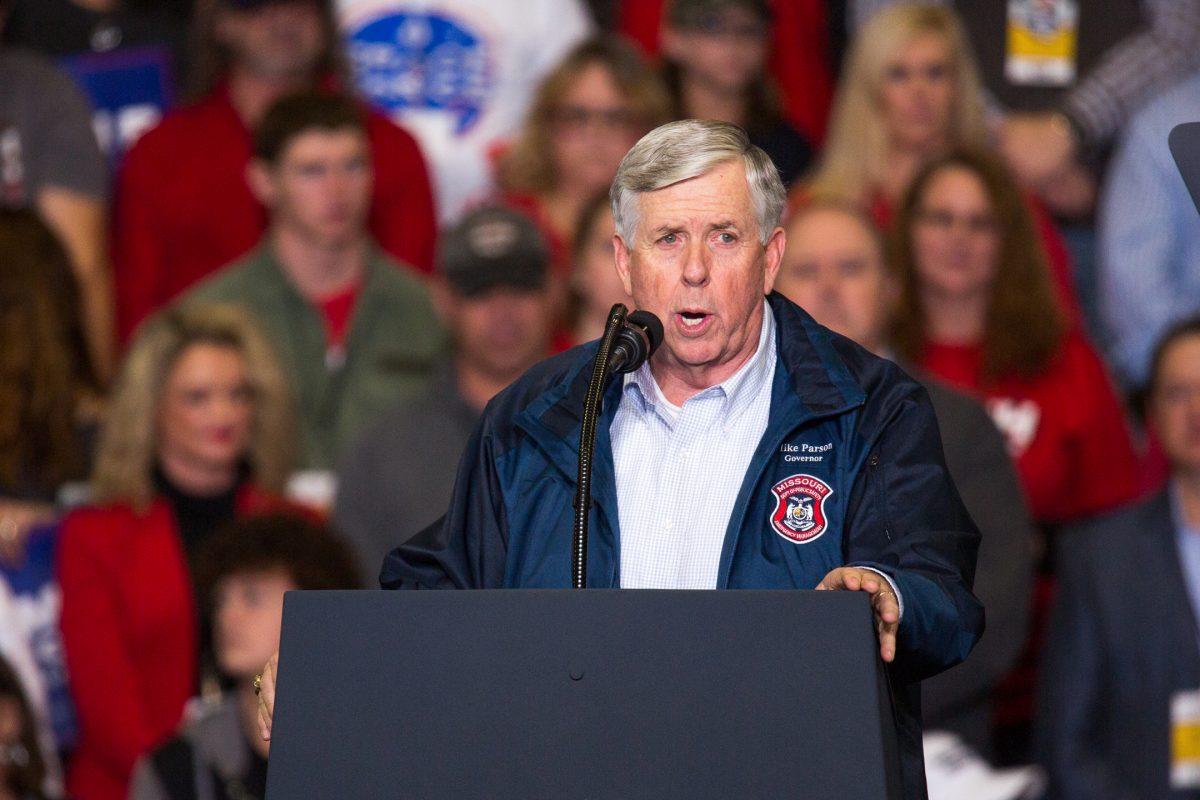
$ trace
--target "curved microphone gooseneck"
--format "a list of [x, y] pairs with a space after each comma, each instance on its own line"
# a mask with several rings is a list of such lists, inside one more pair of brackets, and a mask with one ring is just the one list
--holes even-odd
[[611, 375], [636, 370], [651, 356], [663, 339], [663, 326], [656, 316], [649, 312], [639, 310], [629, 314], [625, 305], [619, 303], [612, 306], [594, 363], [584, 403], [579, 448], [577, 487], [574, 503], [575, 516], [572, 546], [572, 586], [577, 589], [585, 588], [587, 575], [587, 553], [592, 471], [597, 422], [605, 389]]
[[575, 516], [572, 549], [572, 584], [575, 589], [585, 588], [587, 572], [587, 549], [593, 458], [597, 422], [613, 344], [622, 327], [628, 312], [626, 305], [617, 303], [611, 309], [595, 359], [584, 402], [578, 458], [577, 488], [574, 503]]

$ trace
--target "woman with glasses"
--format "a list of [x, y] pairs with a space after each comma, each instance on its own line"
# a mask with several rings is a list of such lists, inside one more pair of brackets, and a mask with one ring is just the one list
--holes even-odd
[[632, 45], [618, 37], [602, 36], [580, 43], [541, 84], [519, 136], [498, 164], [498, 177], [505, 202], [529, 214], [539, 224], [551, 247], [552, 263], [559, 277], [568, 273], [576, 223], [587, 203], [599, 192], [607, 191], [621, 158], [645, 132], [669, 120], [666, 94], [656, 74]]
[[1133, 498], [1139, 489], [1137, 462], [1122, 409], [1105, 368], [1095, 351], [1056, 303], [1042, 248], [1024, 198], [1004, 166], [989, 154], [957, 150], [930, 163], [918, 173], [898, 208], [891, 257], [902, 287], [894, 340], [897, 353], [940, 379], [981, 397], [1007, 439], [1035, 518], [1041, 523], [1062, 523], [1107, 510]]

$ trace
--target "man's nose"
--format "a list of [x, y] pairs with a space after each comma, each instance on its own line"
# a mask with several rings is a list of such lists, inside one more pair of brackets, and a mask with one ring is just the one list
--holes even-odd
[[710, 273], [709, 254], [705, 247], [697, 243], [689, 248], [682, 273], [682, 281], [689, 286], [703, 286], [708, 282]]

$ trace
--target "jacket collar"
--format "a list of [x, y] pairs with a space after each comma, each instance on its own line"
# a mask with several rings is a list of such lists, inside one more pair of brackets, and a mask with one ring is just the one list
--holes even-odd
[[[864, 403], [867, 395], [834, 348], [832, 335], [802, 309], [774, 291], [767, 299], [775, 318], [777, 360], [785, 375], [776, 375], [771, 414], [772, 420], [784, 419], [790, 429], [814, 419], [841, 414]], [[598, 343], [594, 341], [581, 346], [578, 357], [565, 377], [533, 400], [517, 418], [517, 424], [539, 441], [562, 471], [573, 480], [576, 475], [582, 408]], [[611, 465], [611, 448], [608, 444], [608, 430], [622, 395], [622, 381], [614, 379], [606, 389], [598, 430], [596, 451], [598, 466]]]

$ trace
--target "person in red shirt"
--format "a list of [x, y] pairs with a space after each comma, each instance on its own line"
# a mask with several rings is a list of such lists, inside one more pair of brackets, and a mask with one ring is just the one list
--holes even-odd
[[[900, 300], [893, 342], [898, 353], [930, 374], [979, 397], [1006, 438], [1035, 521], [1041, 525], [1040, 556], [1050, 552], [1055, 528], [1126, 505], [1141, 495], [1140, 466], [1124, 412], [1103, 362], [1057, 301], [1033, 219], [1014, 179], [996, 158], [983, 152], [957, 151], [932, 161], [919, 172], [898, 208], [891, 259], [900, 281]], [[1022, 661], [998, 688], [996, 746], [1004, 760], [1027, 761], [1038, 662], [1055, 585], [1048, 559], [1043, 558], [1034, 588], [1031, 634]]]
[[[249, 251], [259, 241], [267, 226], [266, 212], [248, 188], [244, 175], [252, 154], [252, 130], [275, 100], [283, 95], [319, 84], [329, 88], [345, 83], [340, 74], [337, 31], [329, 0], [218, 0], [201, 6], [194, 24], [201, 44], [194, 58], [193, 103], [168, 114], [160, 124], [142, 136], [127, 154], [118, 179], [114, 209], [113, 254], [119, 339], [126, 343], [139, 322], [204, 277]], [[424, 272], [431, 270], [436, 231], [433, 201], [425, 164], [414, 138], [374, 111], [367, 122], [375, 176], [370, 217], [371, 232], [386, 252]]]
[[295, 428], [287, 382], [266, 341], [245, 313], [230, 307], [200, 306], [152, 318], [136, 338], [118, 379], [91, 478], [95, 504], [70, 513], [63, 521], [56, 565], [62, 600], [60, 623], [68, 673], [81, 731], [68, 776], [69, 795], [90, 800], [123, 800], [136, 759], [172, 735], [199, 683], [199, 621], [190, 567], [194, 553], [220, 525], [234, 518], [266, 511], [299, 513], [279, 497], [291, 468]]
[[[856, 204], [868, 211], [882, 230], [890, 226], [896, 206], [916, 174], [928, 162], [959, 146], [985, 150], [989, 145], [984, 95], [975, 60], [958, 17], [949, 8], [903, 3], [878, 12], [858, 33], [846, 62], [835, 100], [828, 138], [811, 180], [798, 186], [792, 197], [793, 207], [810, 198]], [[1052, 218], [1031, 194], [1025, 198], [1042, 241], [1060, 301], [1073, 319], [1082, 318], [1068, 249]]]
[[1043, 252], [1023, 198], [1003, 164], [983, 152], [958, 151], [934, 161], [918, 174], [899, 208], [894, 235], [893, 263], [901, 279], [902, 296], [895, 340], [898, 353], [937, 377], [983, 398], [999, 428], [1005, 433], [1036, 519], [1044, 523], [1062, 523], [1106, 511], [1133, 499], [1139, 492], [1138, 463], [1125, 416], [1106, 369], [1092, 347], [1056, 304]]
[[498, 182], [504, 203], [526, 213], [539, 226], [550, 247], [552, 272], [561, 278], [568, 270], [576, 223], [583, 207], [598, 191], [607, 191], [622, 157], [644, 133], [669, 119], [668, 98], [660, 80], [635, 47], [615, 36], [600, 36], [581, 43], [541, 83], [518, 137], [498, 162]]

